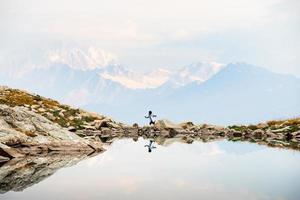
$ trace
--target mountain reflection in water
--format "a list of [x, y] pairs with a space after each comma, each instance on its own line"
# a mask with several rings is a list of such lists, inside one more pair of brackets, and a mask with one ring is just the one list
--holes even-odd
[[300, 196], [300, 152], [289, 150], [273, 148], [245, 142], [237, 142], [219, 141], [206, 143], [198, 142], [191, 144], [180, 143], [175, 140], [165, 141], [163, 145], [155, 145], [157, 148], [149, 154], [144, 147], [150, 141], [140, 138], [136, 142], [131, 139], [122, 139], [114, 141], [105, 152], [89, 159], [85, 156], [54, 155], [37, 158], [26, 158], [19, 160], [13, 160], [3, 164], [0, 168], [0, 193], [0, 199], [16, 199], [29, 200], [40, 199], [42, 194], [44, 200], [57, 199], [152, 199], [229, 199], [285, 199], [298, 200]]

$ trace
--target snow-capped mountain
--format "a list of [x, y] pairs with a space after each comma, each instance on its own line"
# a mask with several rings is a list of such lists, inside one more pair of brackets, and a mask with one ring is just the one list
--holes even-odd
[[119, 65], [120, 66], [114, 66], [113, 70], [109, 67], [103, 70], [100, 74], [100, 76], [106, 79], [114, 81], [128, 88], [135, 89], [147, 89], [156, 88], [160, 86], [168, 80], [170, 76], [171, 72], [167, 70], [162, 69], [158, 69], [150, 72], [151, 73], [146, 73], [142, 74], [129, 70], [123, 70], [126, 68], [124, 68]]
[[112, 81], [122, 85], [123, 86], [130, 89], [154, 89], [166, 84], [175, 88], [188, 84], [195, 81], [201, 83], [208, 79], [220, 70], [224, 65], [214, 62], [201, 62], [192, 64], [172, 72], [168, 70], [159, 68], [149, 72], [139, 73], [129, 69], [126, 67], [118, 63], [115, 55], [98, 48], [90, 47], [86, 48], [72, 47], [63, 47], [58, 49], [50, 49], [46, 51], [38, 52], [38, 55], [28, 53], [25, 57], [18, 56], [18, 60], [9, 60], [5, 62], [1, 59], [0, 70], [2, 65], [6, 72], [1, 70], [3, 75], [4, 74], [10, 78], [21, 79], [33, 71], [40, 69], [50, 69], [59, 66], [66, 66], [74, 70], [89, 71], [97, 69], [97, 74], [104, 79]]
[[196, 83], [200, 84], [204, 82], [220, 71], [221, 69], [225, 67], [225, 65], [223, 64], [218, 63], [214, 62], [197, 62], [179, 69], [176, 73], [174, 73], [166, 83], [168, 85], [175, 88], [184, 86], [188, 84], [194, 82], [198, 82]]
[[85, 70], [101, 69], [97, 73], [104, 79], [116, 82], [128, 88], [133, 89], [142, 89], [155, 88], [161, 85], [168, 80], [171, 73], [168, 70], [160, 69], [155, 70], [149, 73], [138, 73], [131, 70], [123, 66], [116, 61], [116, 57], [112, 54], [99, 49], [92, 47], [83, 50], [79, 48], [61, 49], [53, 50], [47, 53], [47, 57], [48, 61], [47, 66], [50, 67], [54, 65], [64, 65], [68, 66], [73, 69], [82, 70], [87, 71]]
[[68, 50], [64, 49], [44, 53], [44, 62], [24, 62], [26, 66], [21, 74], [16, 64], [22, 66], [22, 62], [10, 62], [11, 66], [7, 71], [0, 69], [0, 85], [6, 85], [35, 92], [41, 95], [50, 97], [71, 105], [78, 106], [112, 116], [118, 120], [126, 122], [142, 122], [144, 113], [150, 109], [156, 111], [160, 118], [166, 118], [177, 121], [190, 120], [201, 122], [222, 124], [255, 122], [275, 118], [292, 117], [300, 113], [300, 80], [292, 76], [277, 74], [262, 68], [242, 63], [224, 65], [213, 62], [201, 62], [192, 64], [172, 72], [163, 69], [159, 69], [146, 73], [138, 73], [119, 64], [110, 54], [91, 48], [85, 50], [73, 48]]
[[90, 47], [86, 49], [76, 48], [72, 48], [64, 49], [66, 48], [52, 50], [46, 53], [47, 58], [48, 62], [48, 67], [54, 65], [66, 65], [74, 69], [88, 70], [92, 70], [98, 68], [103, 68], [111, 64], [115, 63], [116, 56], [112, 54], [107, 52], [106, 52], [101, 49], [96, 48], [92, 47]]
[[127, 69], [119, 65], [114, 66], [113, 70], [109, 67], [103, 70], [100, 74], [103, 78], [111, 80], [119, 83], [128, 88], [135, 89], [151, 89], [166, 85], [165, 87], [169, 88], [170, 87], [175, 88], [184, 86], [192, 82], [196, 82], [200, 84], [204, 82], [210, 78], [222, 69], [225, 65], [220, 63], [212, 62], [197, 62], [179, 69], [178, 71], [172, 72], [168, 70], [159, 68], [152, 71], [148, 73], [141, 74]]
[[69, 47], [53, 48], [50, 47], [46, 49], [31, 49], [27, 51], [22, 50], [18, 51], [7, 52], [4, 57], [2, 54], [0, 57], [0, 65], [1, 75], [8, 78], [15, 79], [21, 79], [25, 76], [32, 71], [43, 68], [44, 69], [51, 68], [54, 66], [67, 66], [71, 68], [84, 71], [104, 68], [109, 65], [113, 65], [117, 63], [116, 56], [111, 53], [105, 51], [101, 49], [93, 47], [83, 48], [79, 47], [67, 46]]
[[[255, 123], [266, 120], [286, 118], [298, 116], [300, 112], [300, 80], [294, 76], [278, 74], [274, 73], [263, 68], [243, 63], [236, 63], [227, 65], [209, 79], [201, 84], [196, 81], [191, 82], [188, 84], [177, 88], [164, 86], [164, 91], [161, 87], [153, 89], [143, 90], [139, 90], [125, 94], [128, 101], [124, 102], [121, 96], [122, 101], [115, 104], [106, 106], [110, 115], [126, 122], [136, 122], [141, 123], [145, 122], [142, 116], [148, 110], [152, 110], [161, 118], [167, 118], [178, 122], [188, 120], [200, 123], [211, 123], [224, 125], [242, 123]], [[89, 109], [101, 112], [102, 108], [98, 105], [88, 105]]]
[[177, 89], [167, 96], [158, 100], [156, 109], [163, 113], [172, 113], [173, 119], [179, 121], [187, 119], [205, 123], [227, 124], [242, 123], [256, 123], [260, 121], [292, 117], [298, 116], [300, 112], [300, 79], [293, 76], [274, 73], [263, 68], [243, 63], [236, 63], [234, 64], [229, 64], [211, 78], [200, 85], [194, 82]]

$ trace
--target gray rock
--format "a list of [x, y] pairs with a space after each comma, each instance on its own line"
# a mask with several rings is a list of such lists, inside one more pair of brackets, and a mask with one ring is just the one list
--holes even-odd
[[233, 132], [233, 137], [242, 137], [244, 135], [240, 132], [238, 131], [234, 131], [236, 132]]
[[262, 130], [260, 129], [258, 129], [252, 132], [252, 136], [256, 139], [262, 139], [264, 135], [265, 132]]
[[167, 129], [182, 129], [181, 126], [171, 122], [172, 121], [166, 120], [159, 120], [155, 123], [154, 127], [160, 130]]
[[135, 123], [131, 126], [134, 128], [139, 128], [139, 125], [136, 123]]
[[187, 143], [189, 144], [193, 143], [194, 140], [192, 140], [194, 139], [188, 136], [183, 136], [183, 140]]
[[[86, 151], [96, 149], [91, 146], [96, 146], [101, 144], [94, 144], [90, 141], [84, 139], [52, 122], [44, 117], [27, 109], [23, 107], [11, 107], [4, 105], [0, 105], [0, 115], [1, 123], [5, 125], [0, 127], [0, 142], [4, 146], [0, 147], [3, 151], [4, 148], [10, 151], [12, 150], [5, 147], [7, 146], [18, 145], [26, 142], [27, 145], [37, 146], [44, 145], [48, 146], [50, 150], [67, 151], [75, 150], [79, 151], [81, 150]], [[13, 152], [11, 153], [15, 154], [10, 157], [17, 157], [21, 156]]]
[[107, 119], [102, 119], [104, 120], [95, 120], [91, 125], [95, 127], [95, 128], [99, 130], [103, 127], [108, 127], [108, 122], [111, 120]]
[[189, 122], [191, 121], [187, 122], [184, 122], [179, 124], [181, 128], [185, 129], [189, 129], [195, 126], [193, 123], [194, 122]]
[[10, 147], [1, 143], [0, 144], [0, 155], [5, 157], [14, 158], [24, 157], [24, 154], [19, 153], [16, 149]]

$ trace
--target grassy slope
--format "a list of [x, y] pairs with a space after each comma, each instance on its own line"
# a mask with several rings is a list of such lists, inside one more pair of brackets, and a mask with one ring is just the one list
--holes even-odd
[[24, 106], [33, 111], [45, 117], [51, 121], [57, 123], [63, 127], [67, 127], [72, 126], [78, 129], [82, 129], [85, 124], [92, 121], [96, 120], [100, 120], [104, 118], [104, 116], [86, 112], [82, 110], [73, 108], [69, 106], [60, 104], [59, 102], [51, 99], [42, 97], [38, 95], [28, 93], [28, 92], [15, 89], [7, 88], [0, 88], [0, 104], [8, 105], [13, 107], [16, 106]]

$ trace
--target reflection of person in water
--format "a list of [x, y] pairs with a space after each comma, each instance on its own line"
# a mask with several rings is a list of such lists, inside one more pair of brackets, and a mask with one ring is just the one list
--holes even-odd
[[151, 139], [149, 145], [145, 145], [144, 147], [148, 147], [148, 152], [150, 153], [153, 151], [151, 150], [157, 147], [153, 146], [154, 141], [152, 140]]
[[152, 118], [155, 118], [157, 116], [153, 114], [152, 115], [152, 111], [149, 111], [148, 114], [149, 115], [144, 117], [147, 118], [149, 118], [150, 120], [149, 125], [153, 124], [154, 126], [155, 122], [155, 120], [154, 122]]

